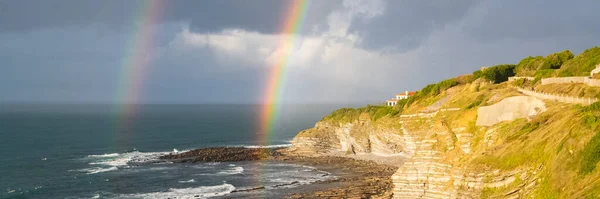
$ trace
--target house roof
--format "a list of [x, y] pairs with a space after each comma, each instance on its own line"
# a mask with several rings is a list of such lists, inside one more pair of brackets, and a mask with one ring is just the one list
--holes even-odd
[[[417, 92], [408, 92], [408, 96], [411, 96], [415, 94]], [[406, 94], [404, 93], [400, 93], [402, 94], [398, 94], [395, 96], [406, 96]]]
[[387, 100], [387, 102], [397, 102], [400, 100], [394, 99], [390, 99], [392, 100]]

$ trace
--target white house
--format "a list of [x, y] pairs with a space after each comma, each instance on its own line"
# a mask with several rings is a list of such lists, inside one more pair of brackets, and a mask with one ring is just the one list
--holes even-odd
[[410, 96], [414, 95], [416, 93], [414, 92], [405, 91], [405, 92], [401, 94], [397, 94], [395, 99], [399, 100], [404, 99], [406, 99]]
[[401, 94], [397, 94], [394, 99], [388, 100], [386, 102], [387, 106], [394, 106], [398, 103], [397, 102], [403, 99], [407, 99], [409, 97], [414, 95], [416, 93], [414, 92], [405, 91], [405, 92]]

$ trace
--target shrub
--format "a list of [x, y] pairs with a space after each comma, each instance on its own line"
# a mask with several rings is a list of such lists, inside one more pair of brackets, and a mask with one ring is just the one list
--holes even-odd
[[545, 78], [552, 77], [555, 72], [555, 70], [551, 69], [546, 69], [542, 70], [539, 70], [535, 72], [534, 77], [537, 78]]
[[515, 68], [515, 72], [517, 76], [531, 76], [536, 73], [536, 71], [542, 68], [550, 68], [548, 63], [544, 57], [538, 56], [534, 57], [530, 56], [526, 58], [525, 58], [518, 63]]
[[527, 80], [525, 79], [518, 79], [512, 82], [513, 87], [514, 86], [521, 87], [523, 87], [523, 86]]
[[600, 63], [600, 47], [594, 47], [584, 51], [584, 52], [577, 56], [567, 61], [561, 66], [557, 76], [565, 77], [570, 76], [588, 76], [591, 71]]
[[426, 86], [414, 95], [413, 98], [420, 98], [426, 96], [433, 95], [437, 95], [441, 93], [443, 91], [454, 86], [459, 85], [459, 82], [455, 79], [454, 78], [450, 79], [444, 80], [435, 84], [430, 84]]
[[586, 126], [594, 130], [596, 130], [600, 124], [600, 102], [596, 102], [594, 103], [589, 105], [582, 108], [582, 112], [583, 116], [582, 117], [584, 122]]
[[473, 82], [475, 80], [474, 75], [470, 74], [469, 75], [465, 75], [459, 76], [455, 78], [456, 82], [458, 82], [458, 84], [465, 84]]
[[517, 76], [531, 76], [535, 74], [540, 70], [557, 69], [561, 68], [562, 65], [569, 60], [575, 58], [572, 52], [568, 50], [563, 50], [565, 51], [550, 54], [545, 57], [539, 56], [534, 57], [530, 56], [523, 59], [517, 64], [515, 68], [515, 72]]
[[567, 50], [560, 52], [551, 54], [546, 57], [546, 63], [544, 68], [538, 68], [541, 69], [559, 69], [562, 65], [564, 63], [569, 60], [574, 58], [574, 56], [572, 52], [568, 50]]
[[[342, 123], [347, 122], [352, 122], [358, 120], [361, 114], [366, 113], [370, 116], [371, 120], [377, 120], [385, 116], [394, 116], [400, 113], [402, 111], [395, 108], [399, 106], [394, 107], [388, 106], [380, 106], [366, 105], [368, 106], [356, 109], [352, 108], [342, 108], [337, 110], [333, 112], [328, 116], [325, 117], [324, 120], [330, 120]], [[407, 101], [402, 99], [399, 103], [402, 101]]]
[[473, 73], [474, 77], [479, 78], [479, 77], [483, 77], [489, 80], [494, 81], [494, 83], [500, 83], [508, 80], [508, 76], [509, 77], [515, 76], [515, 65], [508, 64], [504, 64], [502, 65], [498, 65], [484, 69], [483, 71], [480, 70]]

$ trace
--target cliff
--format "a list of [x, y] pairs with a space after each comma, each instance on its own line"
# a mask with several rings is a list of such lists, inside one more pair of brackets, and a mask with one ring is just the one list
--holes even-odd
[[298, 154], [320, 156], [345, 156], [360, 159], [368, 159], [387, 164], [394, 164], [400, 167], [392, 177], [394, 198], [579, 198], [600, 196], [600, 172], [596, 165], [600, 159], [600, 136], [596, 135], [600, 120], [600, 103], [584, 106], [538, 99], [521, 93], [510, 82], [496, 83], [480, 78], [467, 80], [455, 78], [451, 81], [445, 81], [425, 88], [413, 97], [400, 102], [394, 107], [369, 106], [359, 109], [341, 109], [322, 119], [313, 128], [302, 131], [293, 139], [290, 151]]

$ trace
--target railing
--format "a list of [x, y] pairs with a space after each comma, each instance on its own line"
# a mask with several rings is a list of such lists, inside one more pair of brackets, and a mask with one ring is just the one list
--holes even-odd
[[530, 81], [532, 81], [536, 78], [532, 77], [522, 77], [512, 76], [514, 77], [509, 77], [508, 80], [510, 82], [520, 79], [526, 79]]
[[558, 83], [583, 83], [589, 86], [591, 86], [600, 87], [600, 80], [591, 78], [586, 76], [580, 76], [578, 77], [559, 77], [549, 78], [545, 78], [541, 80], [541, 84], [544, 85]]
[[587, 98], [570, 96], [562, 95], [550, 94], [548, 93], [538, 92], [527, 90], [521, 88], [517, 88], [518, 91], [526, 95], [542, 99], [551, 100], [553, 100], [566, 103], [579, 104], [588, 105], [596, 102], [599, 100], [596, 98]]

